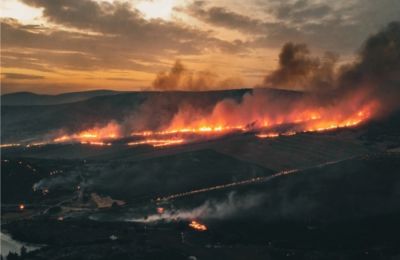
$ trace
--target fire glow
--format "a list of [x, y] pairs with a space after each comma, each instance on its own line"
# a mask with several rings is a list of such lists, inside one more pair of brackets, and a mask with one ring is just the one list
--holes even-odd
[[110, 145], [112, 144], [104, 141], [107, 140], [111, 140], [116, 139], [122, 137], [120, 133], [119, 125], [115, 123], [111, 122], [104, 127], [96, 127], [86, 130], [80, 132], [75, 134], [67, 135], [63, 135], [54, 139], [53, 142], [57, 143], [78, 142], [82, 144], [96, 145], [101, 146]]
[[206, 231], [207, 229], [208, 228], [204, 225], [194, 220], [193, 220], [189, 223], [189, 227], [190, 227], [198, 231]]
[[[362, 123], [373, 117], [380, 104], [366, 93], [354, 93], [334, 102], [314, 101], [309, 97], [304, 97], [294, 100], [279, 99], [265, 94], [245, 94], [240, 102], [228, 99], [216, 103], [212, 110], [207, 113], [199, 111], [199, 108], [182, 107], [173, 115], [171, 121], [164, 126], [160, 126], [158, 130], [131, 131], [124, 125], [112, 122], [103, 127], [97, 127], [69, 135], [63, 135], [52, 140], [56, 143], [76, 142], [84, 144], [103, 146], [111, 146], [111, 141], [120, 138], [133, 138], [137, 140], [127, 142], [126, 145], [133, 146], [139, 146], [148, 145], [154, 147], [159, 147], [179, 145], [217, 138], [228, 134], [254, 132], [258, 138], [272, 138], [280, 136], [289, 136], [304, 132], [318, 132], [342, 128], [353, 127]], [[124, 128], [125, 134], [120, 130]]]
[[159, 147], [172, 145], [181, 144], [186, 140], [182, 139], [145, 139], [147, 140], [133, 142], [129, 142], [128, 145], [131, 146], [146, 145], [150, 145], [154, 147]]

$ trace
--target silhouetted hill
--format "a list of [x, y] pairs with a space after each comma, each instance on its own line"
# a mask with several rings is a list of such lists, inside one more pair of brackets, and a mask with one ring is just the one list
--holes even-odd
[[13, 106], [20, 106], [43, 105], [50, 105], [68, 103], [76, 102], [88, 99], [93, 97], [100, 96], [111, 95], [116, 94], [121, 92], [109, 90], [92, 90], [94, 91], [76, 92], [66, 93], [57, 95], [53, 95], [37, 94], [29, 92], [19, 92], [15, 93], [5, 94], [1, 96], [1, 101], [2, 105]]

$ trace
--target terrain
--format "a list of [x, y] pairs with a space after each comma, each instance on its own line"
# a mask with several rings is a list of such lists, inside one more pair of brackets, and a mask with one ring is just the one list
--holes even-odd
[[[72, 132], [100, 122], [106, 123], [111, 119], [122, 122], [128, 118], [139, 118], [133, 111], [151, 111], [147, 115], [155, 125], [169, 120], [184, 103], [194, 105], [198, 102], [206, 111], [225, 98], [240, 99], [252, 90], [197, 92], [144, 92], [103, 95], [64, 104], [48, 101], [39, 105], [2, 104], [2, 143], [19, 142], [18, 146], [1, 147], [1, 176], [2, 232], [9, 234], [15, 240], [40, 246], [37, 250], [25, 252], [19, 256], [13, 255], [14, 259], [395, 259], [400, 257], [400, 245], [398, 240], [400, 209], [400, 112], [374, 119], [355, 126], [315, 132], [301, 132], [260, 138], [257, 130], [230, 133], [211, 138], [194, 138], [192, 142], [160, 147], [144, 144], [132, 146], [126, 145], [125, 138], [113, 140], [109, 146], [74, 142], [29, 145], [24, 143], [62, 128]], [[301, 92], [266, 90], [270, 95], [291, 100], [301, 97]], [[148, 110], [149, 99], [156, 110]]]

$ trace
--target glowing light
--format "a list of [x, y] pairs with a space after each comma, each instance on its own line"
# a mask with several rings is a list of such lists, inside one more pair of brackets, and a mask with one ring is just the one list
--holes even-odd
[[189, 223], [189, 227], [190, 227], [196, 230], [201, 231], [206, 231], [207, 229], [208, 228], [204, 225], [194, 220], [193, 220]]
[[25, 205], [24, 204], [20, 204], [19, 206], [19, 210], [21, 210], [21, 211], [25, 209]]
[[145, 139], [145, 140], [133, 142], [129, 142], [128, 145], [130, 146], [147, 145], [151, 145], [154, 147], [159, 147], [173, 145], [181, 144], [185, 142], [185, 140], [183, 139]]
[[272, 138], [279, 137], [279, 133], [259, 133], [261, 134], [256, 134], [256, 137], [261, 138]]
[[[267, 103], [267, 109], [258, 109], [258, 104], [265, 104], [265, 100], [256, 97], [244, 104], [235, 104], [219, 102], [209, 114], [199, 114], [197, 110], [189, 111], [182, 109], [177, 112], [167, 126], [163, 129], [154, 131], [149, 129], [142, 131], [131, 132], [130, 136], [140, 140], [128, 142], [127, 145], [132, 146], [149, 145], [153, 147], [159, 147], [176, 145], [203, 140], [208, 140], [230, 134], [237, 133], [256, 132], [257, 138], [272, 138], [282, 136], [290, 136], [304, 132], [320, 132], [334, 129], [357, 126], [371, 118], [380, 105], [378, 101], [372, 100], [365, 102], [365, 95], [361, 92], [345, 98], [333, 106], [327, 106], [318, 102], [313, 103], [302, 100], [296, 101], [284, 108], [280, 105], [272, 106], [270, 110]], [[62, 135], [54, 139], [54, 143], [74, 142], [91, 145], [110, 146], [110, 140], [127, 136], [121, 134], [121, 128], [117, 123], [111, 122], [103, 127], [95, 127], [69, 135]], [[253, 104], [251, 102], [257, 103], [257, 107]]]
[[8, 144], [2, 144], [1, 143], [0, 148], [2, 148], [17, 147], [21, 145], [22, 144], [16, 143], [12, 143]]
[[109, 140], [115, 139], [121, 137], [120, 132], [119, 125], [115, 123], [111, 122], [106, 125], [107, 126], [101, 127], [96, 127], [82, 131], [81, 132], [69, 135], [63, 135], [52, 140], [56, 143], [74, 142], [78, 142], [83, 144], [108, 146], [112, 144], [104, 141]]
[[79, 143], [84, 144], [98, 146], [109, 146], [113, 145], [111, 143], [107, 143], [98, 141], [82, 141]]

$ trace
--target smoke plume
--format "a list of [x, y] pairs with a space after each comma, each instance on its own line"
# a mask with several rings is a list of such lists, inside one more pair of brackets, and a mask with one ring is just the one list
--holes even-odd
[[242, 83], [240, 78], [228, 78], [220, 80], [220, 77], [216, 74], [212, 72], [208, 71], [200, 71], [195, 73], [190, 71], [177, 59], [175, 63], [169, 72], [161, 72], [158, 74], [153, 82], [153, 88], [159, 90], [179, 90], [198, 91], [212, 89], [216, 89], [225, 88], [229, 85], [230, 88], [235, 88], [240, 87]]
[[261, 204], [263, 200], [263, 194], [255, 194], [245, 195], [240, 197], [234, 192], [230, 192], [227, 197], [223, 200], [208, 200], [202, 204], [202, 205], [192, 209], [180, 210], [167, 210], [162, 214], [157, 214], [151, 215], [145, 218], [141, 218], [129, 219], [129, 221], [140, 222], [170, 221], [182, 220], [203, 219], [221, 219], [232, 216]]
[[385, 109], [389, 110], [398, 108], [400, 103], [400, 22], [393, 22], [388, 25], [380, 32], [370, 37], [365, 43], [359, 54], [358, 60], [353, 64], [342, 67], [342, 71], [339, 78], [339, 88], [344, 91], [350, 92], [360, 88], [367, 88], [371, 89], [372, 95], [376, 96], [385, 102]]
[[335, 82], [335, 67], [338, 57], [336, 54], [327, 51], [322, 58], [312, 56], [306, 44], [299, 44], [288, 42], [282, 48], [279, 58], [279, 68], [265, 78], [264, 83], [269, 87], [275, 87], [293, 89], [308, 90], [322, 87], [326, 89], [331, 89]]

